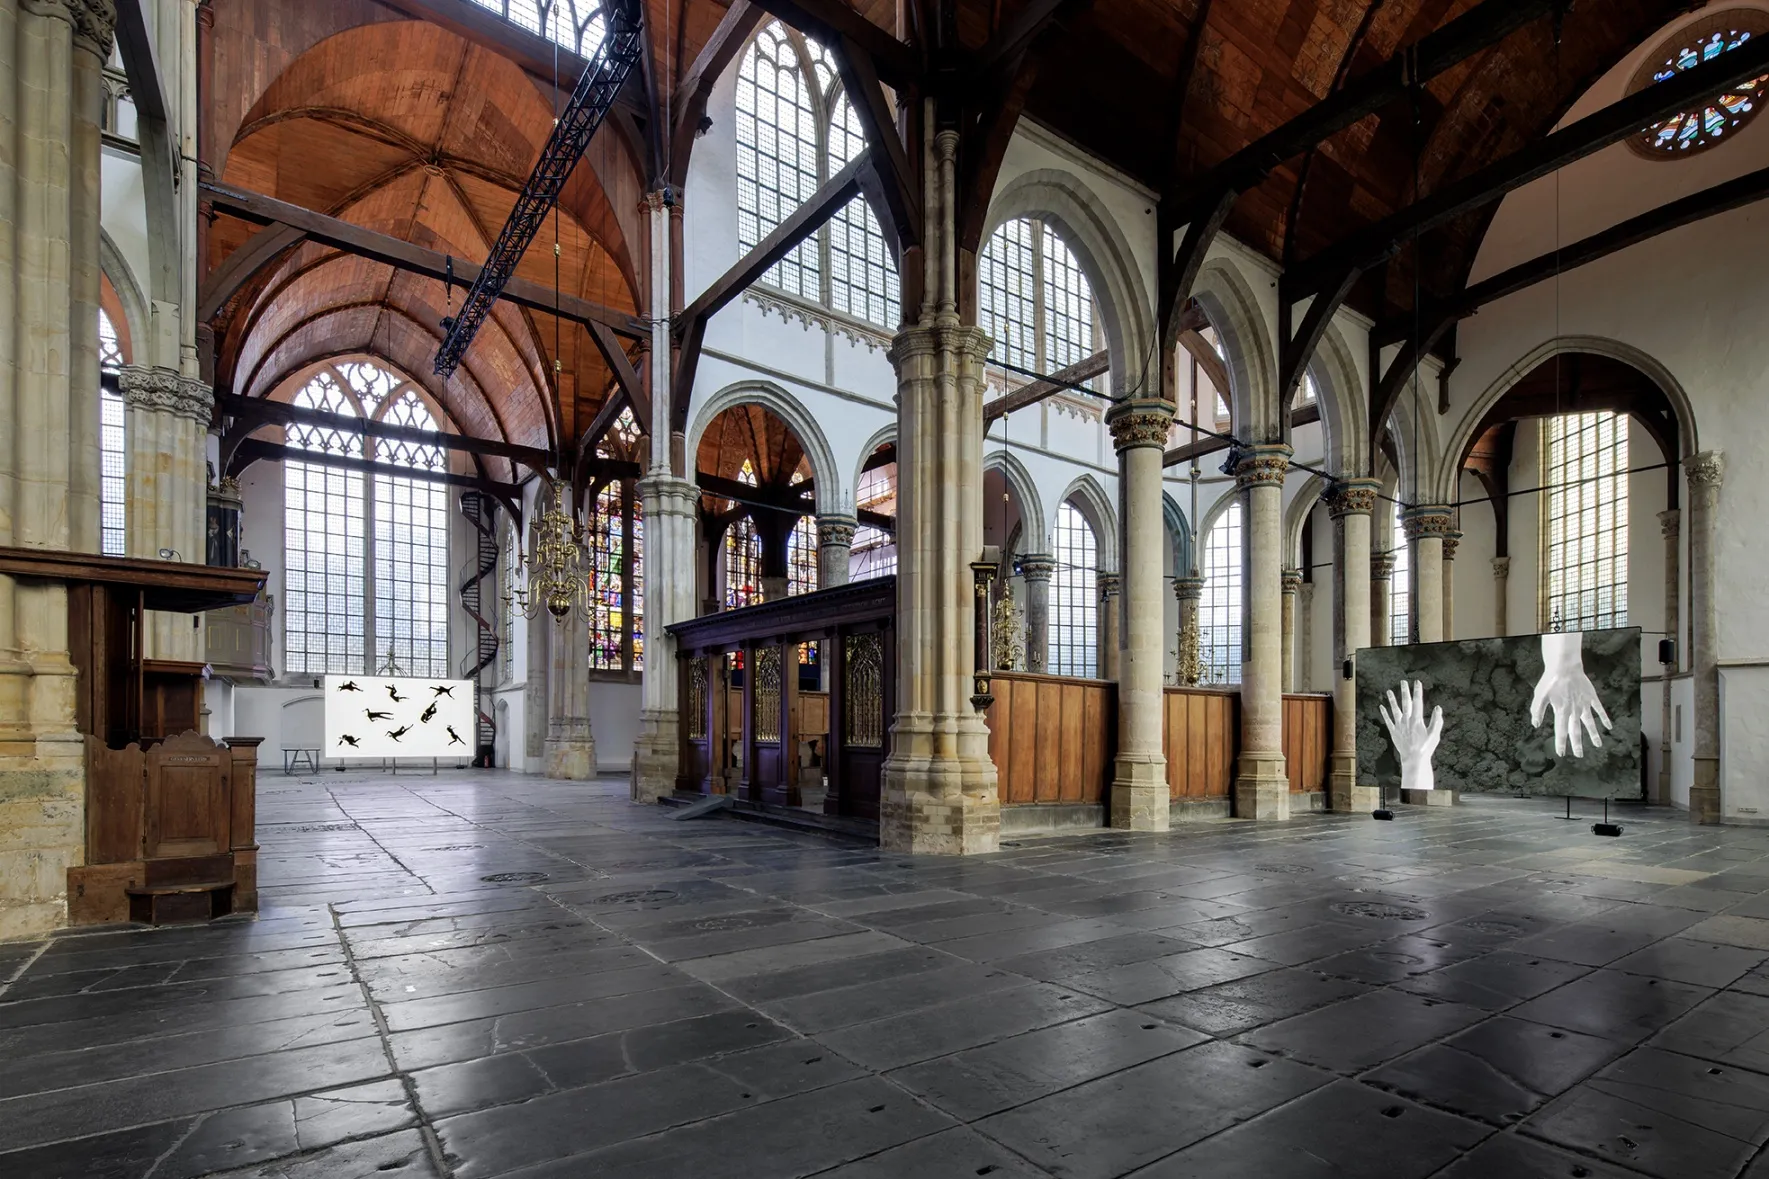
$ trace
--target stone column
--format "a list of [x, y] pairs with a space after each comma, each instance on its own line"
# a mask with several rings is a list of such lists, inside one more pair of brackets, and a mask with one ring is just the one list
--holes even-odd
[[[675, 640], [666, 632], [669, 625], [695, 617], [695, 578], [686, 575], [645, 578], [645, 657], [641, 675], [640, 731], [636, 740], [631, 795], [635, 801], [650, 802], [673, 792], [680, 765], [680, 731], [679, 668]], [[638, 483], [643, 509], [646, 568], [653, 570], [694, 570], [696, 553], [696, 515], [700, 492], [694, 484], [663, 469], [650, 473]]]
[[1716, 590], [1717, 560], [1715, 531], [1719, 497], [1725, 469], [1723, 452], [1708, 450], [1687, 460], [1689, 535], [1690, 656], [1688, 662], [1693, 678], [1693, 779], [1690, 796], [1690, 819], [1694, 823], [1713, 824], [1722, 820], [1718, 719], [1717, 630]]
[[1237, 817], [1286, 821], [1290, 817], [1288, 781], [1282, 749], [1282, 627], [1282, 491], [1291, 451], [1287, 445], [1275, 443], [1247, 447], [1236, 469], [1237, 488], [1244, 498], [1244, 560], [1243, 599], [1245, 606], [1241, 700], [1242, 739], [1234, 790]]
[[1048, 673], [1049, 619], [1049, 584], [1055, 568], [1054, 557], [1042, 554], [1022, 556], [1019, 562], [1019, 569], [1025, 589], [1026, 643], [1025, 663], [1027, 671], [1039, 674]]
[[[1178, 627], [1180, 657], [1183, 661], [1184, 647], [1183, 637], [1189, 624], [1196, 630], [1205, 580], [1202, 576], [1185, 576], [1174, 579], [1174, 591], [1179, 610]], [[1190, 686], [1185, 678], [1183, 665], [1176, 667], [1176, 682], [1181, 686]]]
[[[0, 546], [93, 552], [98, 546], [96, 303], [98, 266], [98, 71], [110, 52], [116, 7], [107, 0], [3, 0], [0, 4], [0, 211], [0, 268], [5, 294], [0, 300]], [[76, 677], [70, 656], [67, 591], [61, 583], [0, 576], [0, 941], [39, 936], [66, 921], [66, 869], [83, 864], [85, 772], [82, 739], [75, 729]]]
[[1295, 690], [1306, 693], [1314, 691], [1312, 658], [1313, 644], [1315, 582], [1304, 580], [1300, 585], [1297, 597], [1296, 647], [1294, 656], [1296, 663]]
[[1163, 749], [1164, 610], [1161, 600], [1163, 577], [1164, 522], [1161, 480], [1163, 452], [1175, 414], [1173, 403], [1156, 397], [1119, 401], [1105, 415], [1118, 454], [1123, 517], [1120, 559], [1124, 590], [1124, 630], [1117, 686], [1119, 736], [1110, 795], [1111, 826], [1119, 829], [1163, 831], [1169, 828], [1169, 794]]
[[550, 620], [550, 665], [548, 679], [549, 719], [544, 755], [546, 777], [584, 781], [595, 776], [597, 765], [588, 704], [588, 642], [587, 621], [576, 608], [563, 617]]
[[1356, 680], [1343, 675], [1344, 661], [1355, 660], [1356, 651], [1371, 646], [1373, 569], [1371, 553], [1372, 516], [1380, 484], [1375, 479], [1350, 479], [1336, 482], [1325, 498], [1334, 530], [1334, 591], [1333, 746], [1330, 763], [1329, 794], [1331, 810], [1344, 813], [1373, 809], [1377, 802], [1377, 788], [1358, 782], [1356, 747]]
[[[119, 388], [126, 405], [128, 545], [130, 557], [158, 559], [162, 549], [174, 551], [182, 562], [203, 564], [206, 545], [206, 437], [213, 410], [213, 394], [203, 382], [166, 368], [129, 365], [119, 373]], [[203, 657], [202, 631], [192, 627], [189, 615], [153, 613], [150, 648], [155, 657], [196, 661]]]
[[525, 620], [526, 672], [523, 683], [524, 749], [524, 773], [540, 775], [546, 772], [546, 744], [549, 728], [550, 633], [552, 626], [550, 616], [542, 610], [533, 617]]
[[853, 540], [857, 529], [857, 522], [854, 517], [843, 515], [826, 515], [818, 517], [817, 526], [819, 553], [819, 588], [826, 589], [849, 583]]
[[1453, 603], [1453, 564], [1462, 534], [1458, 531], [1452, 531], [1444, 536], [1442, 540], [1443, 560], [1441, 577], [1442, 583], [1442, 639], [1447, 642], [1455, 638]]
[[[1658, 517], [1665, 546], [1665, 597], [1664, 630], [1676, 645], [1677, 661], [1683, 658], [1680, 630], [1680, 527], [1681, 513], [1675, 508], [1658, 513]], [[1661, 665], [1662, 706], [1661, 723], [1660, 766], [1655, 795], [1651, 801], [1660, 804], [1669, 804], [1672, 798], [1673, 712], [1672, 699], [1672, 678], [1678, 669], [1678, 663]]]
[[1282, 664], [1281, 673], [1282, 692], [1289, 693], [1295, 692], [1297, 651], [1296, 646], [1298, 597], [1302, 584], [1301, 571], [1294, 569], [1285, 569], [1282, 574], [1281, 625]]
[[1097, 571], [1096, 576], [1098, 595], [1099, 638], [1099, 678], [1115, 681], [1120, 677], [1121, 591], [1122, 581], [1119, 574], [1102, 571]]
[[1511, 557], [1497, 557], [1492, 560], [1491, 565], [1494, 581], [1494, 634], [1499, 637], [1508, 635], [1508, 581], [1511, 563]]
[[1372, 552], [1370, 558], [1370, 635], [1369, 646], [1380, 647], [1392, 645], [1391, 622], [1391, 586], [1396, 560], [1392, 552]]
[[1443, 539], [1451, 530], [1449, 509], [1441, 506], [1420, 506], [1403, 511], [1402, 522], [1410, 547], [1409, 562], [1412, 585], [1410, 600], [1413, 642], [1428, 643], [1443, 641], [1444, 633], [1443, 575], [1444, 571]]

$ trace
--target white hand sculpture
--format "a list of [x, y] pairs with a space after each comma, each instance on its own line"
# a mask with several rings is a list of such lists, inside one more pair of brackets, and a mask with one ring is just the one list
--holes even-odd
[[1583, 739], [1587, 733], [1593, 749], [1602, 746], [1598, 723], [1606, 730], [1614, 727], [1582, 665], [1582, 632], [1563, 632], [1542, 634], [1543, 674], [1535, 689], [1531, 707], [1531, 727], [1540, 728], [1550, 704], [1554, 710], [1555, 753], [1564, 757], [1569, 738], [1573, 757], [1583, 758], [1584, 751]]
[[1378, 706], [1401, 765], [1401, 789], [1406, 790], [1433, 790], [1435, 784], [1432, 757], [1440, 741], [1443, 725], [1442, 707], [1434, 707], [1428, 725], [1426, 721], [1422, 682], [1416, 681], [1409, 685], [1403, 680], [1398, 702], [1394, 690], [1387, 691], [1387, 704]]

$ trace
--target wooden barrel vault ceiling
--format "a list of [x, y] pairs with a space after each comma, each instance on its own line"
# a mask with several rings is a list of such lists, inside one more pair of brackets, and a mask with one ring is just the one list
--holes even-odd
[[[484, 12], [469, 0], [213, 0], [213, 77], [204, 108], [211, 166], [217, 178], [477, 262], [483, 259], [548, 133], [552, 99], [546, 42], [519, 30], [485, 35]], [[1041, 63], [1024, 97], [1024, 114], [1152, 190], [1169, 193], [1478, 3], [1461, 0], [1071, 0], [1060, 53]], [[1414, 101], [1395, 102], [1284, 163], [1237, 201], [1225, 229], [1278, 262], [1297, 262], [1413, 201], [1415, 188], [1427, 194], [1539, 139], [1599, 76], [1691, 6], [1686, 0], [1576, 0], [1559, 20], [1541, 19], [1429, 80]], [[425, 382], [446, 302], [442, 284], [307, 244], [267, 266], [221, 313], [217, 383], [245, 395], [265, 395], [281, 377], [322, 356], [373, 350]], [[542, 447], [582, 427], [608, 394], [610, 373], [581, 330], [546, 315], [500, 304], [450, 390], [450, 406], [462, 431]], [[649, 163], [643, 123], [622, 117], [597, 137], [561, 202], [562, 288], [618, 310], [639, 312], [647, 245], [638, 209], [647, 174], [681, 177], [695, 136], [678, 126], [650, 136], [670, 158]], [[1349, 303], [1377, 319], [1407, 312], [1417, 283], [1429, 299], [1462, 288], [1495, 203], [1428, 234], [1417, 253], [1365, 274]], [[733, 21], [721, 0], [647, 0], [650, 89], [681, 109], [709, 80], [697, 74]], [[954, 0], [958, 41], [972, 50], [1039, 0]], [[894, 36], [926, 25], [931, 0], [873, 0], [850, 9]], [[215, 268], [255, 230], [222, 217], [212, 227], [206, 267]], [[553, 283], [550, 227], [520, 268], [523, 277]], [[791, 14], [845, 0], [762, 0], [760, 8]], [[557, 358], [564, 423], [552, 422], [547, 382]], [[740, 41], [715, 62], [723, 70]]]

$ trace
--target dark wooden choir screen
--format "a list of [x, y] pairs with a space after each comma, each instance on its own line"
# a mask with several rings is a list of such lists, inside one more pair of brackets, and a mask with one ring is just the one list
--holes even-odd
[[[895, 693], [895, 578], [885, 577], [705, 616], [669, 628], [678, 645], [682, 755], [677, 791], [704, 794], [734, 794], [746, 801], [800, 807], [822, 785], [824, 813], [876, 821]], [[811, 657], [815, 653], [815, 688], [811, 688]]]

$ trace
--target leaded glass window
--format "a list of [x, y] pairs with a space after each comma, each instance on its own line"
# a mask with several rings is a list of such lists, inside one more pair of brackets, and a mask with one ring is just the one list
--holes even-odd
[[603, 40], [605, 23], [600, 4], [595, 0], [473, 0], [479, 5], [532, 32], [538, 33], [586, 59], [592, 56]]
[[1411, 552], [1402, 521], [1400, 504], [1396, 503], [1392, 507], [1390, 554], [1393, 559], [1392, 573], [1389, 585], [1389, 645], [1405, 645], [1412, 641], [1410, 614], [1411, 596]]
[[1545, 629], [1579, 630], [1621, 627], [1628, 625], [1629, 418], [1622, 414], [1600, 412], [1562, 415], [1547, 418], [1542, 423], [1543, 619]]
[[750, 516], [743, 516], [728, 526], [725, 536], [725, 608], [739, 608], [760, 603], [763, 599], [761, 579], [761, 558], [760, 539]]
[[624, 668], [626, 581], [625, 519], [627, 514], [625, 483], [613, 482], [603, 487], [592, 505], [585, 531], [586, 556], [590, 567], [592, 609], [589, 621], [590, 667], [595, 670], [620, 670]]
[[814, 517], [802, 515], [788, 535], [788, 595], [815, 592], [819, 588], [818, 547], [817, 525]]
[[[855, 581], [895, 574], [897, 567], [897, 552], [893, 535], [875, 526], [862, 524], [856, 530], [850, 555], [850, 579]], [[896, 463], [892, 461], [861, 472], [856, 491], [856, 505], [860, 510], [896, 517]]]
[[1027, 370], [1049, 374], [1084, 360], [1096, 351], [1095, 305], [1091, 286], [1072, 251], [1053, 228], [1035, 217], [1006, 221], [992, 233], [978, 258], [979, 323], [995, 342], [989, 359]]
[[[446, 485], [423, 476], [448, 471], [447, 451], [439, 445], [401, 439], [374, 439], [368, 447], [360, 433], [322, 425], [290, 424], [284, 432], [287, 445], [316, 454], [316, 461], [285, 461], [285, 582], [284, 623], [288, 670], [295, 673], [364, 672], [392, 663], [404, 674], [439, 677], [449, 675], [449, 495]], [[365, 417], [412, 429], [438, 432], [437, 420], [417, 388], [402, 375], [373, 361], [352, 359], [313, 371], [291, 399], [294, 404], [349, 417]], [[317, 456], [363, 458], [413, 471], [413, 475], [363, 474], [317, 461]], [[514, 622], [505, 619], [505, 648], [514, 648]]]
[[1055, 536], [1055, 569], [1051, 579], [1049, 606], [1049, 670], [1051, 674], [1094, 678], [1097, 674], [1097, 542], [1093, 529], [1079, 510], [1066, 501], [1058, 509]]
[[1206, 534], [1204, 572], [1205, 582], [1200, 603], [1200, 646], [1205, 683], [1238, 684], [1241, 678], [1243, 609], [1242, 582], [1242, 506], [1238, 496], [1223, 510]]
[[[866, 147], [857, 113], [843, 94], [831, 58], [820, 44], [773, 21], [760, 30], [739, 66], [736, 94], [738, 244], [751, 249]], [[893, 252], [864, 196], [856, 196], [827, 224], [806, 239], [762, 277], [763, 284], [887, 329], [900, 321], [900, 290]]]
[[[1769, 84], [1769, 73], [1745, 80], [1691, 108], [1676, 113], [1639, 132], [1631, 142], [1638, 152], [1652, 158], [1675, 158], [1708, 148], [1730, 137], [1759, 111]], [[1637, 91], [1674, 77], [1747, 44], [1752, 38], [1769, 32], [1769, 16], [1753, 10], [1731, 10], [1696, 21], [1663, 44], [1636, 77], [1632, 88]]]
[[507, 536], [500, 574], [501, 641], [500, 646], [500, 682], [507, 683], [513, 682], [515, 671], [515, 655], [518, 629], [516, 620], [522, 615], [516, 604], [519, 585], [518, 572], [522, 556], [520, 530], [512, 520], [507, 526]]
[[[101, 553], [121, 556], [127, 553], [126, 521], [127, 513], [126, 469], [127, 465], [126, 406], [119, 392], [100, 386], [101, 425], [100, 438], [101, 477], [100, 494], [101, 522]], [[113, 378], [119, 373], [124, 362], [119, 338], [113, 323], [104, 311], [98, 313], [99, 356], [102, 372]]]

